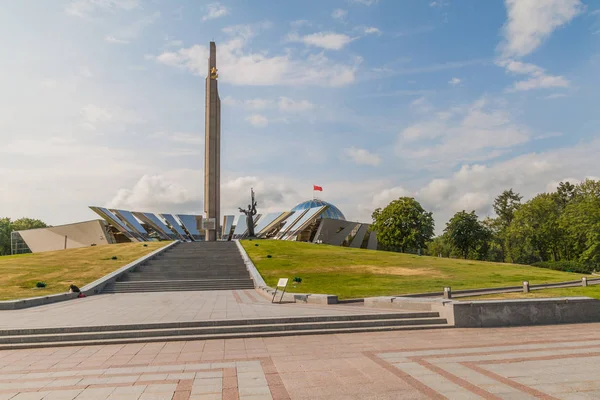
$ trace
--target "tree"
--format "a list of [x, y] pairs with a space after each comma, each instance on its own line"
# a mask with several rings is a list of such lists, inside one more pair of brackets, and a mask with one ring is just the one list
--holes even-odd
[[513, 262], [530, 263], [536, 261], [558, 261], [564, 253], [564, 232], [559, 225], [559, 220], [561, 209], [556, 193], [543, 193], [535, 197], [524, 204], [515, 212], [513, 220], [507, 232], [507, 246], [510, 250]]
[[506, 231], [513, 219], [515, 211], [521, 206], [521, 202], [522, 196], [511, 189], [505, 190], [494, 199], [493, 208], [497, 216], [495, 219], [487, 221], [486, 225], [490, 228], [492, 232], [495, 249], [500, 249], [500, 261], [504, 262], [508, 251], [506, 247]]
[[37, 219], [27, 218], [21, 218], [12, 222], [12, 230], [15, 231], [27, 230], [31, 229], [44, 228], [48, 226], [42, 221]]
[[591, 179], [586, 179], [586, 180], [577, 185], [575, 191], [576, 196], [593, 196], [600, 199], [600, 181], [596, 181]]
[[591, 191], [580, 191], [565, 208], [559, 219], [559, 226], [564, 232], [566, 242], [570, 251], [569, 258], [585, 263], [590, 264], [600, 265], [600, 197], [598, 197]]
[[576, 186], [567, 181], [568, 182], [560, 182], [557, 188], [557, 193], [556, 191], [558, 201], [562, 208], [566, 207], [569, 202], [575, 197], [576, 193]]
[[493, 204], [493, 208], [496, 214], [502, 229], [508, 228], [514, 217], [514, 212], [520, 207], [521, 203], [522, 196], [518, 193], [513, 192], [513, 188], [503, 191], [504, 192], [496, 197]]
[[444, 232], [447, 239], [452, 246], [459, 251], [462, 257], [466, 260], [472, 252], [479, 258], [487, 251], [491, 234], [489, 230], [479, 221], [475, 211], [468, 213], [464, 210], [455, 214], [446, 225]]
[[377, 232], [378, 243], [384, 248], [391, 250], [398, 249], [402, 252], [410, 250], [418, 250], [425, 249], [428, 243], [432, 238], [434, 234], [434, 224], [432, 213], [424, 210], [418, 201], [413, 198], [406, 197], [402, 197], [393, 201], [383, 209], [378, 208], [372, 213], [373, 223], [370, 230]]
[[445, 235], [441, 235], [432, 239], [432, 241], [428, 243], [427, 248], [427, 255], [437, 257], [445, 257], [447, 258], [451, 257], [453, 249], [451, 245], [449, 244]]
[[10, 218], [0, 218], [0, 256], [7, 255], [11, 254], [11, 241], [12, 223]]
[[0, 256], [5, 255], [11, 255], [11, 233], [14, 231], [26, 230], [31, 229], [47, 227], [47, 226], [42, 220], [27, 218], [21, 218], [13, 221], [9, 218], [0, 218]]

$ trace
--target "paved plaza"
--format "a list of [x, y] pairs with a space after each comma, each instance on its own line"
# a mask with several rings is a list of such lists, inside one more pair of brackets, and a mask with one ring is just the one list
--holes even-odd
[[0, 351], [0, 399], [22, 400], [59, 399], [76, 400], [223, 399], [253, 400], [266, 399], [524, 399], [600, 399], [600, 324], [585, 324], [491, 329], [457, 329], [264, 338], [54, 348]]
[[275, 304], [254, 290], [237, 290], [231, 291], [162, 292], [126, 294], [105, 294], [32, 308], [10, 311], [0, 311], [0, 329], [110, 325], [213, 320], [305, 316], [336, 315], [375, 313], [382, 313], [390, 311], [372, 309], [361, 307], [302, 304]]

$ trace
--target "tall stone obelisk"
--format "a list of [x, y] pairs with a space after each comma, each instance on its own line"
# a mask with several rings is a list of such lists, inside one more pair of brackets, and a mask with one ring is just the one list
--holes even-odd
[[206, 230], [205, 235], [206, 241], [216, 241], [219, 227], [220, 213], [220, 101], [217, 84], [218, 72], [216, 66], [216, 46], [214, 42], [210, 42], [210, 54], [208, 64], [208, 75], [206, 79], [206, 107], [205, 130], [205, 161], [204, 194], [204, 208], [206, 221], [210, 226]]

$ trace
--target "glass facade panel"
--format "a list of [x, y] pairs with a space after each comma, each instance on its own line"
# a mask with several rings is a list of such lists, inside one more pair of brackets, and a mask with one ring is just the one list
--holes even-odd
[[285, 239], [287, 239], [298, 234], [300, 229], [309, 221], [314, 218], [316, 218], [327, 208], [323, 206], [321, 207], [317, 207], [309, 209], [303, 216], [299, 219], [289, 228], [288, 232], [285, 236]]
[[299, 204], [291, 210], [296, 211], [310, 209], [315, 207], [328, 206], [328, 209], [320, 216], [323, 218], [346, 220], [344, 214], [334, 205], [325, 201], [318, 199], [311, 199]]
[[122, 210], [112, 210], [117, 216], [121, 217], [124, 222], [133, 230], [143, 235], [147, 235], [147, 232], [131, 212]]
[[170, 225], [171, 229], [175, 231], [183, 240], [189, 240], [189, 239], [186, 233], [179, 224], [179, 222], [170, 214], [160, 214], [161, 217]]

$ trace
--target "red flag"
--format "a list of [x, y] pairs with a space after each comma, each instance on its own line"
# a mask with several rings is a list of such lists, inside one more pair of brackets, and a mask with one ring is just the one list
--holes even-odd
[[323, 188], [321, 186], [313, 185], [313, 191], [323, 191]]

